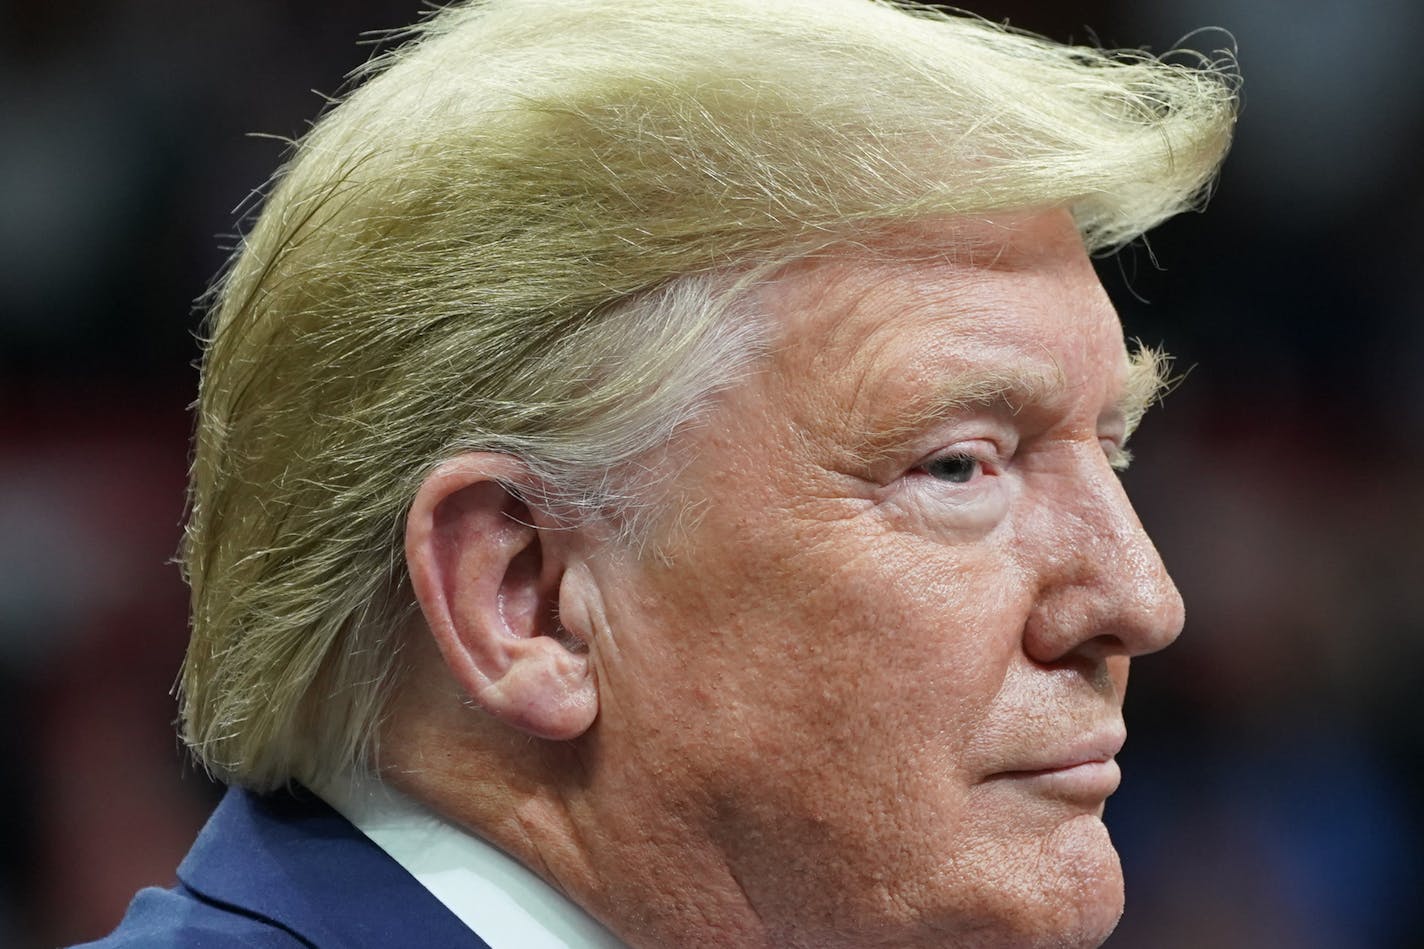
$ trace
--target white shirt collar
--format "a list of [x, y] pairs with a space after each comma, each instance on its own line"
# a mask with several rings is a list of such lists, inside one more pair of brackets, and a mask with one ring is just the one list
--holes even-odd
[[493, 949], [625, 949], [624, 945], [572, 901], [500, 849], [454, 825], [379, 781], [337, 781], [317, 791], [320, 796], [411, 875]]

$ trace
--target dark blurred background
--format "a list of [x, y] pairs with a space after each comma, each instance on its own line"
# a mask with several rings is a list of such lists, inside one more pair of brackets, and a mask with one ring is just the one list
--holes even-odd
[[[1421, 888], [1424, 649], [1424, 278], [1417, 264], [1423, 248], [1424, 8], [1417, 0], [1020, 0], [972, 4], [974, 11], [1064, 40], [1151, 48], [1239, 46], [1246, 102], [1237, 143], [1208, 214], [1182, 217], [1099, 267], [1132, 336], [1168, 346], [1189, 376], [1138, 436], [1129, 486], [1189, 604], [1186, 634], [1170, 653], [1135, 664], [1124, 786], [1107, 811], [1128, 872], [1128, 912], [1110, 947], [1289, 947], [1317, 949], [1424, 946], [1413, 897]], [[94, 0], [81, 4], [0, 1], [0, 722], [0, 945], [27, 949], [94, 937], [114, 925], [138, 885], [164, 883], [217, 796], [172, 737], [172, 685], [185, 641], [185, 593], [170, 559], [178, 544], [198, 319], [192, 303], [224, 260], [239, 205], [280, 161], [282, 143], [248, 133], [295, 137], [371, 47], [356, 44], [361, 32], [399, 27], [418, 16], [418, 0], [180, 2], [176, 0]]]

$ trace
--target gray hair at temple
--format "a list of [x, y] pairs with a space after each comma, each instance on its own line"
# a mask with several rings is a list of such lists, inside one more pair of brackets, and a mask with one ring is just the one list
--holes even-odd
[[1227, 148], [1237, 105], [1231, 65], [1064, 46], [967, 16], [868, 0], [489, 0], [442, 8], [361, 72], [359, 84], [298, 142], [213, 296], [201, 385], [183, 562], [192, 591], [192, 637], [180, 684], [183, 736], [199, 759], [221, 778], [261, 790], [371, 766], [384, 702], [401, 678], [401, 632], [415, 613], [402, 552], [403, 517], [423, 477], [442, 460], [467, 450], [506, 452], [523, 460], [532, 477], [509, 490], [575, 524], [604, 520], [611, 543], [642, 545], [673, 463], [657, 453], [713, 396], [750, 370], [770, 337], [747, 288], [785, 262], [916, 219], [1054, 207], [1070, 209], [1090, 250], [1118, 246], [1202, 199]]

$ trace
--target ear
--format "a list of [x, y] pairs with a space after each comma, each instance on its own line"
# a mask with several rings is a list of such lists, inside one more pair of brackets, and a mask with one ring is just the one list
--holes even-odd
[[414, 592], [433, 638], [456, 681], [483, 710], [500, 721], [543, 739], [573, 739], [588, 729], [597, 715], [597, 690], [587, 650], [559, 625], [557, 605], [565, 566], [553, 551], [564, 546], [547, 543], [555, 524], [504, 487], [529, 481], [526, 467], [510, 456], [492, 453], [469, 453], [442, 463], [422, 482], [406, 520], [405, 553]]

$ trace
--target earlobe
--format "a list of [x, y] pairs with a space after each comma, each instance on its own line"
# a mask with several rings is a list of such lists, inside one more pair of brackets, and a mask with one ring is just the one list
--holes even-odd
[[554, 525], [505, 487], [528, 479], [525, 467], [513, 457], [491, 453], [469, 453], [440, 464], [423, 482], [407, 515], [405, 549], [412, 586], [428, 628], [454, 678], [482, 710], [507, 724], [544, 739], [563, 740], [579, 736], [591, 725], [597, 713], [597, 692], [588, 652], [558, 624], [558, 599], [565, 566], [547, 540]]

